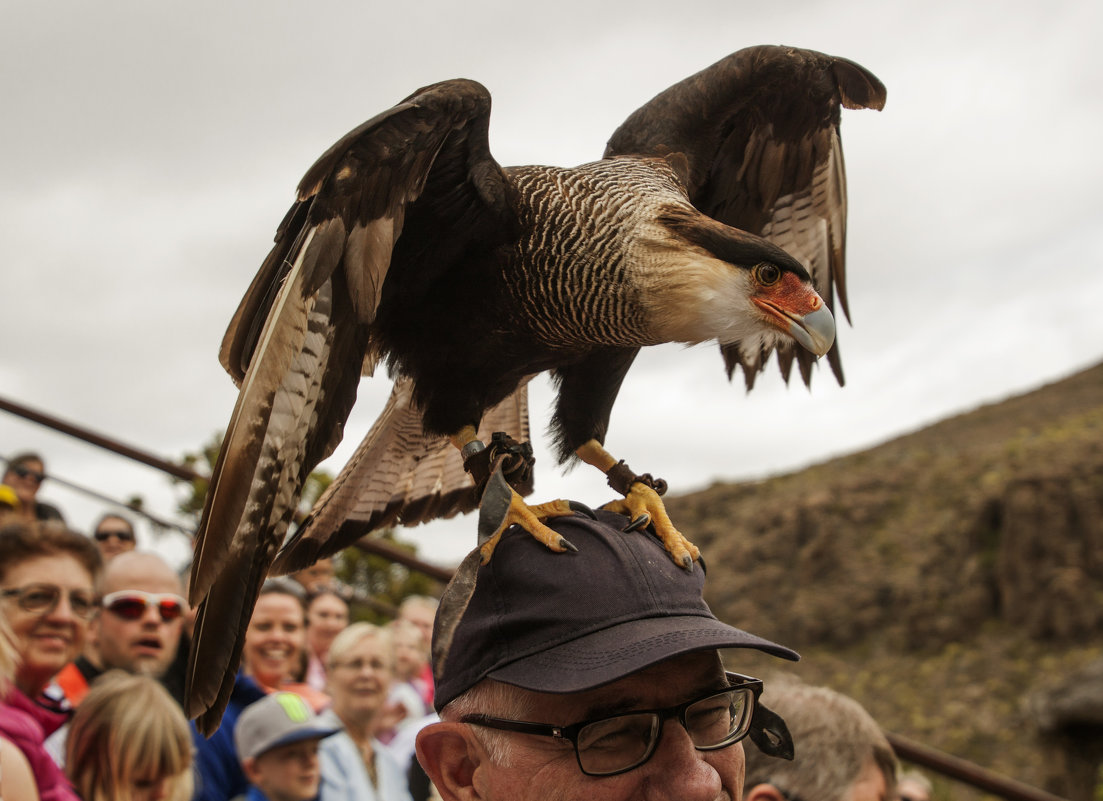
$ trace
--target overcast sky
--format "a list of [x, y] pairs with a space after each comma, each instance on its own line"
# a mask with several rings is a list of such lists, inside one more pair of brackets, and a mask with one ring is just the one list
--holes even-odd
[[[849, 179], [848, 272], [853, 328], [841, 322], [839, 339], [848, 385], [840, 390], [826, 369], [817, 370], [812, 391], [784, 385], [771, 370], [750, 395], [726, 380], [716, 346], [654, 348], [637, 361], [616, 406], [607, 446], [638, 471], [664, 476], [678, 494], [718, 481], [763, 477], [863, 448], [961, 411], [1039, 386], [1103, 359], [1103, 160], [1098, 142], [1103, 114], [1103, 5], [1097, 2], [737, 2], [419, 2], [103, 2], [4, 3], [0, 40], [3, 126], [0, 165], [4, 310], [0, 395], [172, 459], [197, 449], [227, 423], [237, 392], [217, 362], [218, 345], [231, 314], [266, 252], [303, 172], [338, 136], [425, 84], [455, 76], [480, 80], [494, 95], [490, 143], [500, 163], [576, 164], [600, 157], [607, 137], [629, 113], [662, 89], [741, 47], [765, 43], [795, 44], [854, 59], [879, 75], [889, 90], [884, 112], [845, 112], [842, 129]], [[48, 471], [114, 497], [144, 496], [151, 511], [171, 518], [176, 497], [166, 477], [150, 469], [0, 411], [0, 456], [32, 448], [46, 454]], [[601, 476], [584, 466], [564, 477], [538, 442], [537, 501], [565, 495], [597, 505], [611, 496]], [[454, 561], [475, 543], [472, 517], [407, 531], [430, 560]], [[365, 380], [343, 446], [325, 466], [336, 473], [381, 408], [389, 381]], [[47, 481], [39, 497], [59, 504], [76, 527], [88, 528], [105, 507]], [[543, 431], [551, 393], [544, 383], [534, 387], [533, 429]], [[181, 545], [160, 541], [172, 559], [182, 559]]]

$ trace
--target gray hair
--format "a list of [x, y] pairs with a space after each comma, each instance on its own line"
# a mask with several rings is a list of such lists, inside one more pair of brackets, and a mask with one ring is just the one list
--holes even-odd
[[796, 749], [796, 759], [788, 761], [765, 755], [748, 743], [746, 747], [746, 789], [761, 784], [773, 785], [787, 796], [820, 801], [842, 801], [871, 759], [885, 777], [888, 798], [894, 795], [897, 769], [895, 755], [882, 730], [865, 709], [854, 700], [828, 688], [807, 685], [791, 677], [776, 677], [765, 682], [763, 702], [784, 719], [792, 735]]
[[[513, 720], [527, 720], [532, 713], [532, 700], [519, 688], [491, 679], [484, 679], [452, 700], [440, 712], [441, 720], [458, 721], [465, 715], [481, 714]], [[511, 766], [514, 753], [509, 732], [473, 725], [472, 730], [489, 755], [493, 763], [507, 768]]]

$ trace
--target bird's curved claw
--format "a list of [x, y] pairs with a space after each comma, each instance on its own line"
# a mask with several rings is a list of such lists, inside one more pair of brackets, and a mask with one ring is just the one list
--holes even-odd
[[[655, 531], [674, 562], [685, 569], [690, 570], [701, 555], [699, 549], [676, 529], [667, 514], [663, 502], [656, 491], [638, 481], [630, 486], [627, 496], [622, 500], [617, 500], [605, 505], [604, 509], [623, 514], [631, 518], [631, 522], [626, 526], [625, 531], [635, 531], [653, 521]], [[640, 523], [641, 518], [646, 518], [645, 522]]]
[[[518, 524], [536, 539], [551, 550], [556, 552], [577, 551], [576, 546], [540, 521], [549, 517], [573, 514], [576, 510], [572, 509], [570, 501], [558, 500], [533, 506], [526, 504], [518, 493], [511, 489], [509, 502], [496, 528], [490, 536], [480, 547], [481, 563], [485, 564], [489, 562], [502, 535], [511, 525]], [[482, 526], [482, 510], [479, 517]]]
[[580, 513], [594, 520], [597, 520], [596, 513], [588, 506], [577, 501], [568, 500], [567, 502], [570, 509], [575, 512]]

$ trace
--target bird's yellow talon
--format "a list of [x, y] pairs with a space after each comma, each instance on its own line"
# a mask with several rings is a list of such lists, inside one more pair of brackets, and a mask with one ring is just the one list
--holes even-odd
[[655, 531], [674, 562], [689, 571], [700, 556], [700, 550], [676, 529], [666, 512], [665, 507], [660, 497], [654, 490], [639, 482], [631, 484], [629, 494], [622, 500], [617, 500], [605, 505], [605, 509], [626, 515], [632, 519], [625, 530], [633, 531], [647, 526], [653, 520]]
[[482, 565], [488, 563], [503, 533], [513, 524], [519, 525], [532, 536], [551, 550], [556, 552], [577, 551], [576, 547], [558, 533], [543, 524], [542, 520], [551, 517], [573, 514], [566, 500], [557, 500], [529, 507], [517, 493], [513, 491], [509, 508], [497, 530], [480, 548]]

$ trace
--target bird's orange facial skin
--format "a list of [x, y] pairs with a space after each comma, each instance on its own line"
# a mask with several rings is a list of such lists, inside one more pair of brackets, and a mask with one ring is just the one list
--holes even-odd
[[783, 330], [788, 331], [795, 317], [800, 318], [823, 307], [824, 301], [809, 284], [803, 281], [795, 273], [783, 272], [777, 281], [767, 286], [758, 281], [758, 288], [751, 299], [767, 316], [775, 325]]

